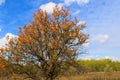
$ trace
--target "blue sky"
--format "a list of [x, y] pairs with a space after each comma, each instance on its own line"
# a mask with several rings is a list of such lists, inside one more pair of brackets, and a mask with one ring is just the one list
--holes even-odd
[[85, 47], [87, 51], [90, 54], [82, 55], [82, 58], [96, 58], [100, 57], [101, 58], [106, 57], [110, 57], [110, 58], [115, 60], [120, 58], [120, 36], [119, 37], [120, 33], [120, 0], [0, 0], [0, 46], [1, 46], [6, 42], [5, 40], [5, 36], [8, 35], [14, 36], [17, 35], [19, 25], [20, 26], [24, 26], [24, 25], [29, 23], [30, 22], [28, 21], [33, 19], [33, 13], [34, 13], [39, 9], [47, 10], [47, 11], [51, 12], [52, 8], [55, 4], [57, 4], [64, 7], [69, 6], [70, 6], [70, 11], [73, 16], [77, 16], [78, 19], [82, 21], [80, 22], [86, 22], [87, 27], [84, 31], [89, 34], [90, 34], [89, 43], [89, 45]]

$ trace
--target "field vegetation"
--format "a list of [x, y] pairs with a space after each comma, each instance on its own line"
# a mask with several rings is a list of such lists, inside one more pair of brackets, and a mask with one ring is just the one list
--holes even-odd
[[[78, 68], [78, 69], [71, 66], [67, 68], [69, 68], [69, 69], [65, 71], [64, 72], [64, 73], [57, 77], [56, 80], [120, 80], [120, 62], [109, 60], [111, 59], [104, 59], [100, 60], [78, 60], [79, 66], [82, 66]], [[6, 79], [15, 80], [22, 80], [20, 79], [25, 80], [32, 80], [28, 78], [25, 78], [26, 75], [20, 75], [14, 74], [12, 75], [7, 77], [1, 76], [0, 80], [8, 80]]]

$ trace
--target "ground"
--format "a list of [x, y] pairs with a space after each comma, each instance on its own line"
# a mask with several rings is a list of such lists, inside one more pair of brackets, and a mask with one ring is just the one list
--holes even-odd
[[[65, 76], [58, 77], [60, 78], [55, 80], [120, 80], [120, 71], [116, 71], [118, 72], [93, 72], [85, 73], [71, 75]], [[9, 79], [6, 77], [1, 77], [0, 80], [19, 80], [23, 80], [23, 78], [23, 77], [16, 75], [18, 76], [13, 76], [12, 79], [9, 78]], [[30, 79], [24, 79], [25, 80], [32, 80]]]

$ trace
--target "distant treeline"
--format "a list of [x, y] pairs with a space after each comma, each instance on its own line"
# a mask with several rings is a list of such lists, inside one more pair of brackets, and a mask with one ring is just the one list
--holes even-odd
[[[77, 65], [75, 65], [67, 67], [67, 68], [62, 75], [68, 75], [66, 76], [70, 75], [73, 75], [86, 73], [93, 72], [119, 72], [120, 70], [120, 62], [118, 61], [113, 61], [109, 59], [102, 59], [100, 60], [77, 60]], [[65, 66], [64, 64], [63, 66]]]
[[83, 67], [83, 71], [87, 72], [85, 71], [92, 72], [101, 72], [105, 71], [103, 72], [110, 71], [120, 71], [120, 62], [116, 61], [113, 61], [109, 59], [102, 59], [100, 60], [80, 60], [78, 61], [79, 65]]

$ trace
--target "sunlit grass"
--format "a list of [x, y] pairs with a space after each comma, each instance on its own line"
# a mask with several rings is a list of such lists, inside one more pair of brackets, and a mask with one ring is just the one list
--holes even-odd
[[[92, 72], [77, 74], [70, 74], [66, 76], [62, 76], [56, 79], [57, 80], [120, 80], [120, 71], [116, 71], [118, 72]], [[13, 76], [12, 79], [10, 78], [4, 77], [0, 78], [0, 80], [9, 80], [7, 79], [11, 80], [32, 80], [30, 79], [25, 79], [21, 76], [17, 75], [18, 76]]]
[[89, 72], [91, 73], [78, 74], [74, 75], [70, 75], [59, 78], [58, 80], [120, 80], [120, 72]]

